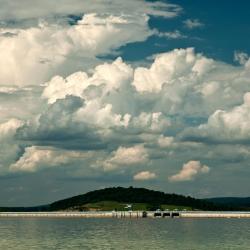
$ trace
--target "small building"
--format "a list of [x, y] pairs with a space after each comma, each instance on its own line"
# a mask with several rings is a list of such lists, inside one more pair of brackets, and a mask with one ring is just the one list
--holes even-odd
[[134, 205], [130, 204], [126, 204], [125, 209], [129, 210], [127, 211], [132, 211], [132, 206]]

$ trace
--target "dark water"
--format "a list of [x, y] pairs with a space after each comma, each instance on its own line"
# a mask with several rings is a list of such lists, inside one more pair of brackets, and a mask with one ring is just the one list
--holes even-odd
[[246, 250], [250, 249], [250, 219], [78, 219], [36, 219], [24, 219], [9, 219], [0, 219], [0, 250], [10, 250], [14, 249], [23, 250], [42, 249], [40, 250], [57, 249], [92, 249], [96, 250], [101, 249], [134, 249], [139, 250], [143, 249], [190, 250], [225, 250]]

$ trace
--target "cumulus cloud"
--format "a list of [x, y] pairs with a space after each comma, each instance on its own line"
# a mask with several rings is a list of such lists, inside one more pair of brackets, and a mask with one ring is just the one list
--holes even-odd
[[75, 0], [69, 4], [67, 0], [61, 1], [59, 5], [46, 0], [34, 3], [29, 0], [21, 1], [12, 1], [11, 5], [6, 0], [1, 0], [0, 21], [0, 84], [9, 87], [13, 85], [22, 86], [42, 84], [47, 81], [52, 77], [58, 74], [66, 75], [79, 69], [89, 69], [98, 64], [101, 60], [96, 57], [112, 53], [117, 53], [117, 49], [129, 43], [143, 41], [156, 32], [149, 27], [148, 22], [150, 16], [158, 16], [168, 18], [172, 18], [180, 14], [181, 8], [177, 5], [159, 2], [152, 3], [135, 0], [130, 0], [125, 3], [120, 0], [112, 1], [108, 4], [104, 1], [95, 1], [97, 2]]
[[0, 125], [0, 138], [9, 137], [13, 136], [13, 135], [17, 132], [15, 131], [25, 123], [20, 120], [14, 118], [9, 120], [8, 121], [1, 124]]
[[195, 140], [199, 140], [219, 142], [229, 142], [236, 141], [245, 143], [245, 142], [250, 140], [250, 94], [249, 92], [244, 95], [244, 104], [237, 106], [232, 109], [227, 111], [223, 110], [217, 110], [208, 118], [208, 122], [206, 124], [202, 124], [196, 128], [191, 129], [187, 130], [186, 134], [185, 136], [193, 138]]
[[105, 143], [100, 137], [97, 130], [95, 125], [91, 126], [84, 121], [80, 122], [74, 120], [74, 114], [84, 105], [84, 101], [78, 97], [68, 96], [64, 99], [59, 100], [38, 116], [28, 122], [22, 127], [18, 131], [16, 137], [20, 140], [28, 141], [35, 144], [45, 146], [52, 146], [62, 148], [72, 149], [91, 150], [89, 149], [96, 150], [105, 147]]
[[89, 77], [85, 72], [78, 72], [64, 79], [60, 77], [54, 77], [51, 81], [47, 83], [42, 96], [47, 99], [49, 104], [53, 104], [59, 100], [69, 95], [73, 95], [83, 99], [85, 104], [79, 108], [72, 118], [79, 123], [85, 122], [84, 123], [103, 129], [110, 129], [114, 128], [122, 130], [125, 134], [125, 129], [129, 133], [149, 132], [152, 133], [163, 131], [170, 125], [169, 120], [160, 112], [146, 112], [139, 108], [135, 108], [140, 101], [140, 98], [134, 90], [131, 84], [133, 76], [133, 70], [131, 66], [124, 63], [121, 58], [117, 58], [113, 63], [100, 65], [93, 70], [93, 74]]
[[[20, 86], [29, 85], [37, 85], [42, 83], [57, 73], [61, 73], [65, 74], [74, 64], [74, 67], [82, 62], [82, 58], [88, 58], [90, 63], [98, 56], [109, 53], [123, 45], [131, 42], [142, 41], [154, 33], [148, 26], [148, 17], [144, 15], [138, 16], [126, 16], [98, 15], [94, 13], [84, 15], [75, 25], [59, 26], [61, 25], [41, 23], [38, 27], [33, 27], [25, 29], [13, 29], [18, 34], [12, 37], [0, 36], [0, 51], [1, 55], [0, 62], [0, 85], [16, 85]], [[12, 28], [1, 28], [0, 33], [13, 32]]]
[[198, 174], [205, 174], [209, 172], [210, 170], [209, 166], [203, 165], [198, 161], [190, 161], [186, 163], [185, 163], [182, 168], [180, 172], [174, 175], [169, 177], [169, 180], [173, 182], [190, 181], [194, 179]]
[[156, 178], [156, 174], [152, 172], [148, 171], [143, 171], [141, 172], [140, 172], [134, 175], [133, 178], [134, 180], [138, 181], [151, 180]]
[[[245, 91], [250, 91], [248, 83], [248, 68], [238, 68], [212, 60], [200, 54], [196, 54], [193, 49], [180, 49], [158, 55], [149, 68], [138, 67], [134, 69], [119, 58], [110, 63], [104, 63], [94, 68], [91, 74], [83, 71], [77, 72], [65, 78], [56, 76], [46, 83], [42, 95], [48, 102], [48, 107], [44, 107], [44, 112], [36, 117], [33, 123], [29, 123], [26, 134], [32, 134], [37, 140], [41, 134], [57, 138], [60, 133], [65, 134], [71, 133], [75, 136], [81, 131], [81, 137], [84, 129], [89, 127], [98, 128], [99, 134], [109, 141], [115, 131], [122, 138], [121, 134], [127, 135], [132, 134], [147, 134], [154, 133], [163, 134], [175, 124], [170, 120], [170, 115], [187, 116], [206, 116], [216, 111], [217, 107], [226, 108], [236, 105]], [[74, 100], [75, 106], [68, 106], [70, 99]], [[52, 129], [54, 123], [53, 133], [49, 133]], [[91, 129], [87, 129], [89, 136]], [[180, 122], [178, 126], [183, 126]], [[61, 121], [60, 125], [57, 121]], [[68, 96], [78, 97], [73, 98]]]
[[65, 79], [59, 76], [55, 76], [48, 82], [44, 85], [46, 86], [43, 92], [42, 97], [48, 99], [48, 104], [54, 103], [57, 99], [61, 99], [68, 95], [79, 96], [83, 98], [89, 99], [89, 94], [92, 100], [97, 96], [91, 91], [87, 91], [88, 88], [96, 86], [97, 87], [103, 85], [105, 86], [104, 94], [113, 89], [119, 89], [123, 85], [129, 82], [133, 74], [133, 70], [130, 65], [125, 64], [120, 57], [110, 64], [106, 63], [98, 65], [93, 71], [92, 76], [89, 77], [86, 72], [77, 72], [69, 76]]
[[200, 28], [204, 26], [204, 24], [198, 19], [188, 19], [183, 22], [186, 28], [191, 29]]
[[[195, 52], [193, 48], [179, 49], [156, 55], [151, 65], [146, 66], [130, 65], [119, 57], [113, 61], [103, 62], [89, 70], [82, 70], [66, 76], [59, 74], [53, 77], [44, 84], [30, 91], [21, 92], [19, 87], [14, 93], [2, 93], [1, 96], [13, 95], [18, 96], [36, 93], [36, 97], [40, 103], [40, 108], [32, 111], [33, 116], [26, 118], [17, 130], [11, 140], [16, 149], [11, 157], [3, 163], [4, 169], [11, 167], [12, 171], [37, 171], [46, 167], [51, 158], [51, 167], [69, 165], [71, 175], [78, 164], [70, 156], [63, 160], [61, 155], [74, 151], [84, 152], [92, 151], [94, 156], [89, 158], [85, 171], [108, 175], [130, 176], [132, 171], [137, 168], [147, 167], [149, 173], [169, 174], [170, 169], [163, 167], [167, 165], [177, 167], [176, 159], [185, 161], [191, 157], [202, 160], [223, 157], [216, 153], [219, 149], [210, 147], [203, 138], [194, 139], [194, 134], [201, 133], [199, 126], [206, 123], [207, 119], [218, 110], [231, 111], [238, 106], [244, 94], [250, 91], [248, 66], [235, 66], [217, 61]], [[33, 162], [33, 156], [39, 158], [38, 162], [27, 164], [31, 170], [25, 170], [26, 162]], [[191, 127], [194, 131], [187, 136], [187, 127]], [[194, 168], [191, 172], [203, 172]], [[233, 149], [228, 146], [227, 153]], [[191, 176], [185, 178], [194, 178], [196, 174]], [[79, 159], [79, 167], [83, 165]], [[231, 136], [232, 140], [238, 138]], [[220, 153], [226, 154], [226, 150]], [[244, 159], [248, 158], [247, 154]]]
[[1, 140], [0, 149], [0, 175], [1, 175], [7, 172], [8, 165], [12, 163], [14, 159], [18, 156], [21, 150], [20, 146], [18, 144], [15, 140], [15, 136], [17, 129], [21, 127], [23, 125], [23, 121], [13, 118], [9, 120], [0, 124], [0, 142]]
[[236, 51], [234, 53], [234, 61], [239, 63], [241, 65], [245, 65], [249, 58], [248, 54], [244, 52]]
[[10, 166], [10, 170], [15, 172], [19, 171], [28, 172], [34, 172], [44, 168], [48, 168], [61, 166], [65, 166], [65, 164], [70, 163], [72, 164], [72, 160], [73, 161], [90, 157], [90, 153], [86, 152], [68, 151], [60, 150], [50, 147], [42, 147], [32, 146], [26, 148], [24, 153], [15, 163]]
[[18, 88], [14, 87], [2, 86], [0, 86], [0, 93], [11, 94], [16, 92], [17, 90], [18, 92]]
[[[47, 105], [41, 113], [18, 130], [18, 139], [29, 141], [38, 145], [61, 147], [70, 149], [77, 148], [88, 150], [105, 149], [109, 148], [116, 149], [120, 146], [129, 147], [133, 144], [149, 143], [163, 150], [169, 147], [177, 149], [180, 144], [176, 142], [186, 127], [195, 127], [201, 124], [220, 107], [228, 108], [237, 104], [243, 93], [249, 88], [248, 68], [236, 67], [215, 61], [195, 52], [193, 48], [180, 49], [157, 55], [151, 66], [147, 67], [133, 67], [123, 61], [120, 57], [112, 62], [101, 64], [94, 68], [91, 73], [83, 71], [77, 72], [65, 78], [56, 76], [46, 83], [43, 90], [42, 97], [47, 101]], [[188, 142], [191, 138], [187, 137], [180, 137]]]
[[112, 0], [107, 3], [106, 1], [100, 0], [93, 1], [89, 0], [82, 1], [80, 0], [61, 0], [59, 4], [49, 0], [45, 0], [41, 1], [37, 0], [24, 0], [21, 2], [17, 0], [13, 0], [11, 3], [7, 0], [1, 0], [0, 3], [2, 7], [0, 10], [0, 20], [13, 20], [19, 19], [19, 20], [43, 18], [54, 16], [63, 16], [67, 15], [72, 14], [78, 15], [82, 13], [91, 13], [95, 12], [99, 14], [108, 13], [115, 14], [119, 13], [130, 14], [147, 14], [167, 18], [171, 18], [177, 16], [182, 10], [180, 6], [173, 4], [161, 2], [160, 1], [154, 2], [149, 2], [137, 0], [128, 0], [125, 2], [121, 0]]
[[141, 67], [138, 67], [135, 71], [133, 84], [138, 92], [157, 92], [161, 91], [164, 85], [171, 85], [175, 83], [179, 79], [183, 77], [188, 77], [190, 73], [195, 76], [200, 77], [212, 70], [214, 66], [213, 64], [213, 60], [204, 57], [200, 54], [194, 55], [194, 49], [189, 48], [187, 49], [176, 49], [170, 52], [166, 53], [160, 54], [156, 56], [155, 60], [149, 69]]
[[164, 32], [159, 32], [156, 34], [160, 37], [164, 37], [168, 39], [180, 39], [187, 38], [187, 36], [182, 34], [179, 30], [174, 30], [176, 31]]
[[149, 157], [147, 151], [144, 147], [143, 145], [136, 145], [132, 147], [120, 147], [114, 152], [113, 152], [111, 157], [105, 160], [102, 164], [103, 168], [107, 171], [114, 170], [120, 167], [133, 166], [139, 165], [145, 163], [149, 160]]
[[[248, 55], [240, 51], [235, 52], [234, 58], [238, 65], [225, 63], [195, 52], [194, 48], [176, 49], [152, 56], [148, 61], [129, 62], [122, 59], [123, 53], [125, 58], [135, 47], [126, 45], [136, 42], [145, 42], [150, 36], [177, 40], [189, 37], [184, 31], [177, 29], [158, 31], [151, 26], [150, 17], [172, 18], [181, 14], [181, 8], [177, 5], [157, 1], [127, 0], [92, 1], [88, 0], [61, 0], [60, 4], [50, 0], [39, 1], [35, 0], [12, 1], [0, 0], [0, 141], [0, 175], [21, 172], [38, 172], [48, 168], [53, 175], [73, 177], [84, 174], [106, 176], [114, 181], [127, 179], [132, 173], [135, 181], [159, 178], [177, 173], [168, 179], [172, 181], [191, 180], [208, 171], [208, 167], [197, 161], [186, 162], [188, 159], [197, 159], [217, 166], [215, 174], [220, 177], [226, 173], [225, 166], [232, 171], [245, 171], [244, 167], [249, 165], [250, 126], [249, 122], [250, 62]], [[199, 19], [186, 19], [183, 25], [190, 30], [205, 27]], [[181, 171], [177, 174], [178, 162], [185, 162]], [[38, 173], [33, 176], [43, 175]]]
[[223, 108], [231, 107], [239, 103], [243, 94], [249, 90], [249, 68], [235, 67], [206, 57], [199, 53], [195, 53], [191, 47], [187, 49], [176, 49], [167, 53], [163, 53], [156, 56], [150, 67], [137, 67], [134, 71], [134, 76], [132, 84], [140, 94], [147, 98], [147, 94], [151, 94], [151, 104], [154, 97], [155, 99], [154, 106], [164, 114], [181, 114], [185, 116], [206, 116], [214, 112], [218, 107]]
[[166, 137], [162, 135], [161, 134], [158, 140], [158, 145], [162, 148], [166, 148], [172, 146], [174, 142], [174, 137]]

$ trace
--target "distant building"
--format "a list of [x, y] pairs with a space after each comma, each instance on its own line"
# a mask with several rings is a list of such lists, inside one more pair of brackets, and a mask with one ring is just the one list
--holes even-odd
[[126, 204], [125, 209], [130, 210], [132, 210], [132, 204]]

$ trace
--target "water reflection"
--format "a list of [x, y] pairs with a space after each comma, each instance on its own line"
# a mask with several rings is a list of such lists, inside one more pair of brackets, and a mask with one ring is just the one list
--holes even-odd
[[28, 219], [8, 219], [0, 219], [0, 243], [1, 249], [15, 250], [50, 249], [96, 249], [116, 249], [156, 249], [179, 250], [177, 249], [200, 250], [230, 250], [228, 249], [238, 250], [249, 249], [250, 241], [250, 234], [249, 219], [78, 219], [37, 219], [32, 218]]

